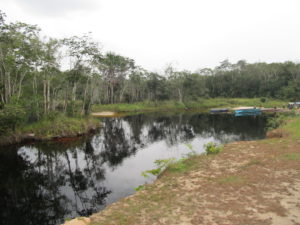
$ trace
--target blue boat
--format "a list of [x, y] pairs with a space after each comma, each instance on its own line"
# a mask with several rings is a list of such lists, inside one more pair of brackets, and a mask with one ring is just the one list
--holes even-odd
[[242, 108], [242, 107], [240, 108], [236, 108], [234, 111], [235, 116], [256, 116], [261, 114], [262, 113], [261, 109], [252, 107], [246, 107]]

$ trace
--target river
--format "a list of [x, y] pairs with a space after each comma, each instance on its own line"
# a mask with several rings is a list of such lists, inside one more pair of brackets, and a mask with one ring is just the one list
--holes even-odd
[[265, 138], [266, 128], [266, 116], [250, 117], [235, 117], [231, 115], [215, 115], [191, 113], [164, 114], [158, 113], [150, 113], [120, 118], [112, 118], [102, 119], [102, 128], [95, 134], [89, 137], [58, 142], [34, 143], [21, 146], [0, 147], [0, 219], [2, 225], [54, 225], [59, 224], [68, 218], [79, 216], [87, 216], [102, 209], [112, 203], [135, 192], [134, 188], [153, 181], [155, 177], [146, 178], [140, 175], [143, 171], [155, 168], [155, 159], [180, 158], [193, 151], [200, 153], [204, 152], [204, 144], [209, 142], [224, 143], [234, 141], [260, 139]]

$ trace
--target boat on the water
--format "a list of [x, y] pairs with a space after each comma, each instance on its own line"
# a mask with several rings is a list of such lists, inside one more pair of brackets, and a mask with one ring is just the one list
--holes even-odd
[[212, 114], [227, 113], [229, 112], [229, 109], [227, 108], [213, 108], [215, 109], [211, 109], [210, 112]]
[[253, 116], [260, 115], [262, 113], [261, 109], [254, 107], [238, 107], [233, 109], [234, 111], [235, 116]]

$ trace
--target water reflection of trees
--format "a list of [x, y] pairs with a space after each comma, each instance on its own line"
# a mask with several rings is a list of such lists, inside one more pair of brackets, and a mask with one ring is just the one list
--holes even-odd
[[[164, 140], [170, 145], [189, 141], [196, 136], [207, 137], [214, 137], [217, 141], [224, 142], [224, 135], [229, 135], [236, 136], [240, 139], [243, 140], [259, 138], [263, 138], [265, 134], [265, 130], [266, 118], [262, 117], [235, 117], [231, 115], [218, 115], [198, 114], [194, 115], [182, 114], [164, 116], [153, 114], [148, 115], [139, 115], [137, 116], [124, 118], [130, 128], [133, 132], [135, 134], [130, 137], [137, 143], [141, 143], [144, 145], [157, 141]], [[146, 129], [146, 133], [142, 131]]]
[[28, 153], [28, 149], [32, 147], [27, 147], [27, 151], [19, 151], [15, 148], [0, 151], [0, 169], [1, 173], [0, 206], [0, 220], [10, 225], [19, 224], [21, 220], [23, 224], [59, 224], [67, 216], [88, 215], [100, 209], [99, 207], [105, 203], [105, 199], [111, 191], [101, 185], [101, 181], [104, 180], [104, 171], [102, 164], [98, 164], [101, 155], [96, 155], [90, 140], [85, 141], [54, 144], [39, 144], [34, 147], [35, 151]]
[[113, 118], [103, 121], [103, 127], [99, 133], [92, 138], [88, 138], [58, 143], [41, 143], [19, 149], [15, 147], [0, 150], [0, 219], [3, 224], [11, 225], [18, 224], [21, 220], [23, 224], [59, 224], [64, 218], [82, 215], [88, 215], [103, 208], [107, 197], [112, 192], [104, 185], [105, 175], [105, 168], [109, 167], [114, 168], [120, 165], [124, 159], [134, 155], [140, 149], [154, 142], [165, 140], [168, 145], [172, 145], [189, 141], [197, 136], [206, 137], [212, 137], [216, 140], [223, 142], [227, 136], [235, 136], [239, 139], [263, 138], [266, 119], [262, 117], [233, 117], [229, 115], [191, 115], [181, 114], [164, 116], [157, 114], [150, 114], [119, 118]]
[[108, 163], [112, 167], [113, 167], [121, 163], [123, 159], [135, 153], [137, 149], [140, 142], [139, 138], [133, 139], [130, 136], [129, 132], [128, 127], [126, 127], [122, 120], [123, 119], [116, 118], [110, 120], [106, 122], [102, 130], [102, 135], [104, 136], [102, 144], [102, 149], [101, 154], [103, 161]]

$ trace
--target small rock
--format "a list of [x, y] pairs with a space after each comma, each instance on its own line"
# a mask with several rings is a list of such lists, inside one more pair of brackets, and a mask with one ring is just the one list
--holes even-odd
[[91, 222], [90, 218], [84, 217], [78, 217], [80, 218], [76, 218], [66, 222], [63, 224], [61, 225], [89, 225]]

